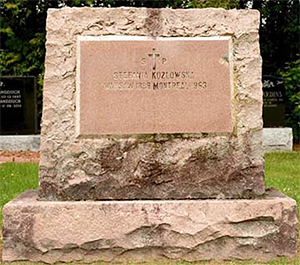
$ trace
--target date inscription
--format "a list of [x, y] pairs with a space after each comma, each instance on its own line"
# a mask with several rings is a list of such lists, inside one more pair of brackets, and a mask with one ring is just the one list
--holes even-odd
[[142, 90], [149, 90], [176, 89], [180, 90], [191, 89], [196, 89], [207, 90], [207, 82], [203, 81], [194, 82], [194, 72], [190, 71], [180, 71], [168, 72], [164, 71], [158, 72], [128, 72], [113, 72], [113, 81], [105, 83], [104, 87], [108, 90], [135, 90], [133, 89]]
[[5, 108], [22, 108], [22, 96], [20, 90], [0, 90], [0, 108], [4, 109]]

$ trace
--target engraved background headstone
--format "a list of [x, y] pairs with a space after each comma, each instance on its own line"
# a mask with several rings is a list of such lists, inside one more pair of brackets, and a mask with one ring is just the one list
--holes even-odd
[[263, 109], [263, 113], [264, 127], [285, 127], [285, 93], [284, 80], [281, 78], [269, 76], [263, 76], [263, 103], [264, 101]]
[[37, 113], [36, 90], [36, 81], [35, 77], [16, 77], [4, 76], [0, 78], [0, 134], [5, 135], [16, 135], [37, 134]]

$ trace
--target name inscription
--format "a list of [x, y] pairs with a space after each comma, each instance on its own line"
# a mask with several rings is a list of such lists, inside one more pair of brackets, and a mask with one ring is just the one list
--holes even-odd
[[132, 71], [126, 72], [118, 72], [114, 72], [112, 77], [113, 81], [104, 84], [105, 89], [110, 90], [125, 90], [140, 89], [142, 90], [146, 89], [150, 90], [167, 89], [180, 89], [178, 90], [187, 89], [207, 89], [207, 82], [203, 81], [194, 81], [194, 71], [175, 71], [167, 72], [169, 71], [153, 72], [138, 72]]
[[[190, 89], [200, 89], [204, 90], [207, 89], [207, 82], [203, 81], [199, 81], [195, 80], [194, 71], [183, 70], [179, 71], [155, 71], [158, 63], [157, 61], [159, 61], [162, 67], [167, 66], [169, 60], [165, 56], [160, 60], [156, 59], [161, 55], [157, 53], [154, 47], [153, 49], [153, 53], [147, 55], [151, 57], [152, 65], [152, 71], [114, 71], [111, 77], [112, 81], [104, 84], [105, 89], [110, 90], [135, 90], [133, 89], [142, 90], [148, 90], [177, 89], [181, 90]], [[142, 57], [140, 61], [141, 67], [146, 65], [147, 61], [147, 57]]]
[[2, 81], [0, 81], [0, 109], [9, 108], [22, 108], [22, 97], [21, 92], [19, 89], [15, 89], [11, 90], [10, 89], [6, 90], [5, 87], [5, 83]]

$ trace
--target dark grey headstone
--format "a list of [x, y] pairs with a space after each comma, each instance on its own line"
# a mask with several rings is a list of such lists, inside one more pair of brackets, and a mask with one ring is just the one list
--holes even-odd
[[285, 91], [284, 82], [282, 78], [280, 78], [269, 76], [263, 76], [263, 113], [264, 127], [285, 127]]
[[35, 77], [15, 77], [8, 76], [4, 77], [0, 77], [0, 135], [12, 135], [33, 134], [37, 134], [37, 122], [36, 81]]

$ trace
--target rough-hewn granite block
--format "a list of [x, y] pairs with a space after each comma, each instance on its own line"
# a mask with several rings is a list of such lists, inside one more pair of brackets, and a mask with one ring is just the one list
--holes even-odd
[[3, 209], [4, 219], [3, 235], [4, 239], [3, 261], [27, 260], [48, 262], [63, 261], [83, 261], [88, 262], [97, 261], [120, 262], [129, 261], [134, 262], [159, 260], [157, 261], [172, 260], [197, 261], [202, 260], [253, 259], [259, 261], [267, 261], [277, 257], [286, 256], [290, 257], [295, 254], [298, 235], [297, 210], [295, 201], [275, 191], [268, 192], [264, 198], [248, 200], [191, 200], [147, 201], [106, 201], [52, 202], [38, 201], [36, 192], [29, 191], [7, 204]]
[[[264, 162], [262, 148], [262, 105], [261, 60], [258, 40], [259, 12], [251, 10], [195, 9], [186, 10], [133, 8], [63, 8], [48, 11], [47, 26], [46, 61], [41, 149], [40, 176], [40, 199], [45, 200], [153, 199], [210, 198], [249, 198], [264, 194]], [[78, 46], [79, 39], [88, 36], [100, 37], [106, 35], [119, 35], [157, 37], [230, 37], [230, 47], [228, 57], [220, 58], [220, 63], [229, 64], [230, 78], [230, 85], [227, 89], [230, 93], [229, 101], [224, 101], [227, 110], [230, 103], [232, 130], [222, 132], [200, 132], [187, 129], [188, 133], [163, 134], [158, 130], [156, 134], [108, 135], [78, 135], [76, 128], [80, 119], [75, 115], [79, 108], [80, 96], [85, 91], [79, 91], [78, 61], [80, 57]], [[201, 119], [206, 117], [205, 112], [201, 112]]]

